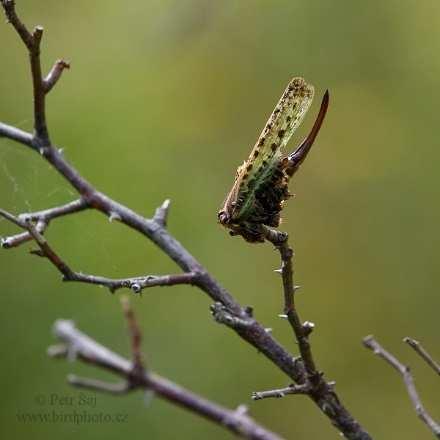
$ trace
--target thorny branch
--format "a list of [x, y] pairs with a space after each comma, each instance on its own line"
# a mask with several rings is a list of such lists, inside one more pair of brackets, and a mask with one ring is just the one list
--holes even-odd
[[363, 342], [365, 347], [369, 348], [373, 353], [381, 358], [393, 367], [401, 374], [410, 399], [418, 416], [429, 428], [437, 438], [440, 438], [440, 424], [433, 419], [427, 412], [422, 403], [414, 383], [414, 380], [409, 367], [401, 363], [397, 358], [387, 351], [370, 335], [364, 338]]
[[71, 321], [61, 320], [56, 321], [54, 328], [55, 335], [63, 344], [48, 348], [48, 354], [54, 357], [74, 357], [84, 362], [110, 371], [123, 378], [124, 382], [112, 383], [69, 375], [68, 379], [69, 383], [74, 386], [118, 395], [125, 394], [137, 389], [149, 390], [159, 397], [187, 409], [220, 425], [244, 438], [259, 440], [282, 440], [279, 436], [265, 429], [248, 416], [246, 407], [240, 406], [235, 410], [228, 409], [203, 398], [156, 374], [143, 366], [141, 352], [141, 334], [133, 312], [127, 300], [124, 300], [123, 305], [130, 332], [133, 361], [131, 362], [108, 349], [77, 329]]
[[[169, 286], [181, 284], [196, 284], [198, 274], [191, 272], [177, 274], [159, 275], [150, 275], [130, 278], [114, 279], [93, 275], [73, 271], [67, 263], [55, 252], [46, 239], [39, 230], [39, 225], [42, 224], [40, 219], [35, 226], [32, 222], [32, 216], [39, 213], [28, 214], [17, 217], [7, 211], [0, 209], [0, 216], [14, 223], [18, 226], [28, 231], [25, 233], [14, 236], [22, 238], [24, 234], [28, 234], [39, 246], [39, 250], [32, 250], [31, 253], [38, 256], [47, 258], [57, 269], [63, 276], [62, 280], [66, 282], [79, 282], [104, 286], [108, 288], [112, 293], [119, 289], [124, 288], [130, 289], [135, 293], [141, 293], [143, 289], [158, 286]], [[54, 208], [41, 213], [50, 212], [55, 212]]]
[[299, 286], [295, 286], [293, 280], [293, 259], [294, 253], [288, 242], [288, 234], [271, 229], [266, 228], [266, 239], [272, 243], [280, 253], [281, 261], [281, 268], [279, 271], [281, 274], [284, 292], [284, 316], [288, 321], [293, 331], [298, 344], [302, 359], [309, 379], [313, 384], [319, 377], [313, 357], [309, 341], [309, 336], [314, 327], [312, 323], [305, 325], [302, 323], [295, 305], [295, 291], [299, 289]]
[[[30, 134], [8, 124], [0, 123], [0, 137], [5, 137], [27, 146], [36, 151], [62, 175], [79, 194], [85, 208], [95, 209], [110, 218], [116, 220], [137, 231], [152, 241], [183, 270], [183, 274], [166, 276], [166, 280], [160, 277], [116, 280], [76, 273], [56, 254], [42, 235], [45, 228], [39, 216], [34, 216], [30, 221], [2, 210], [2, 215], [22, 228], [37, 242], [39, 249], [37, 253], [49, 259], [64, 276], [67, 281], [79, 281], [105, 285], [110, 288], [133, 287], [132, 283], [145, 282], [147, 288], [151, 285], [194, 284], [207, 294], [214, 301], [213, 312], [215, 319], [231, 328], [244, 340], [253, 346], [271, 361], [292, 380], [298, 385], [302, 385], [312, 377], [321, 377], [316, 371], [307, 338], [312, 326], [305, 327], [298, 333], [302, 345], [300, 349], [302, 359], [295, 358], [266, 331], [265, 327], [253, 318], [250, 308], [241, 306], [213, 277], [166, 229], [166, 220], [169, 204], [165, 203], [156, 212], [155, 217], [148, 219], [138, 214], [99, 191], [79, 174], [77, 170], [68, 162], [57, 148], [51, 143], [45, 117], [45, 97], [58, 80], [65, 65], [55, 66], [46, 78], [42, 77], [40, 61], [40, 42], [44, 30], [38, 26], [33, 33], [29, 32], [16, 14], [14, 0], [0, 0], [7, 17], [28, 49], [30, 60], [33, 85], [34, 105], [34, 133]], [[331, 387], [320, 379], [317, 385], [313, 386], [313, 392], [307, 394], [345, 437], [351, 440], [367, 440], [371, 438], [345, 407]], [[168, 398], [192, 410], [203, 414], [196, 399], [190, 398], [184, 403], [172, 398]], [[300, 323], [299, 319], [290, 309], [286, 312], [290, 322], [299, 327]], [[170, 384], [160, 382], [156, 384], [156, 392], [161, 389], [165, 394]], [[115, 363], [126, 372], [127, 361], [119, 359]], [[65, 337], [71, 338], [73, 334], [79, 336], [71, 325]], [[179, 390], [179, 397], [192, 396], [191, 392]], [[59, 334], [66, 329], [66, 324], [61, 322], [58, 329]], [[285, 293], [290, 291], [291, 287], [285, 285]], [[281, 246], [280, 250], [287, 251], [288, 247]], [[114, 360], [114, 353], [109, 356]]]
[[265, 238], [273, 244], [280, 254], [281, 260], [281, 268], [276, 270], [282, 277], [284, 296], [284, 313], [280, 317], [287, 319], [293, 331], [295, 339], [298, 345], [301, 356], [301, 360], [304, 366], [304, 374], [300, 381], [285, 388], [258, 392], [254, 392], [252, 397], [255, 401], [269, 397], [276, 397], [280, 398], [290, 394], [304, 394], [309, 396], [313, 399], [320, 399], [323, 395], [332, 396], [337, 399], [334, 389], [335, 382], [326, 382], [323, 377], [323, 373], [319, 372], [316, 367], [311, 348], [309, 337], [314, 328], [314, 324], [308, 321], [302, 322], [295, 304], [295, 293], [300, 287], [294, 285], [294, 280], [293, 259], [294, 253], [288, 242], [288, 234], [269, 228], [265, 228]]

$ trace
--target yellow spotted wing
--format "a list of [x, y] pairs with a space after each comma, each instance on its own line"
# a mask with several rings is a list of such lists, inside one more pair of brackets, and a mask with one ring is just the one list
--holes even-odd
[[248, 159], [238, 168], [234, 185], [226, 200], [222, 211], [227, 217], [228, 223], [238, 223], [245, 220], [252, 212], [256, 193], [271, 177], [277, 167], [282, 156], [282, 151], [295, 131], [299, 126], [313, 99], [314, 88], [302, 78], [296, 77], [291, 80], [275, 108], [264, 128]]

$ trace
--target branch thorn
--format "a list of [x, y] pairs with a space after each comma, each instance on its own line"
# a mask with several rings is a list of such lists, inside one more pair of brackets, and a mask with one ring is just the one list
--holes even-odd
[[110, 212], [109, 218], [109, 222], [113, 222], [114, 220], [119, 221], [121, 221], [121, 215], [120, 217], [119, 213], [115, 212]]
[[153, 221], [154, 221], [160, 225], [160, 226], [165, 227], [167, 226], [168, 215], [171, 201], [169, 200], [171, 199], [166, 199], [162, 204], [161, 206], [157, 208], [153, 217]]

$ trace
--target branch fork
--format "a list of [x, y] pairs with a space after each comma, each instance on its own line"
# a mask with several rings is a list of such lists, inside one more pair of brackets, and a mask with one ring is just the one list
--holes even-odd
[[77, 360], [108, 370], [124, 379], [122, 382], [112, 383], [90, 378], [84, 378], [73, 375], [68, 375], [68, 380], [71, 385], [76, 387], [118, 395], [126, 394], [137, 389], [149, 390], [159, 398], [164, 399], [204, 417], [226, 428], [232, 432], [244, 438], [258, 440], [283, 440], [278, 435], [264, 428], [249, 417], [247, 407], [242, 405], [233, 411], [212, 402], [144, 368], [141, 351], [141, 332], [127, 298], [123, 298], [122, 303], [129, 330], [132, 352], [132, 361], [123, 358], [97, 342], [76, 328], [72, 321], [58, 320], [54, 326], [55, 336], [62, 342], [62, 346], [49, 347], [48, 354], [54, 357], [66, 357], [69, 351], [75, 351]]
[[[43, 234], [49, 225], [50, 221], [56, 218], [80, 212], [89, 208], [89, 206], [85, 199], [80, 198], [63, 205], [40, 211], [20, 214], [16, 217], [21, 221], [35, 222], [35, 227], [38, 233]], [[0, 242], [0, 246], [7, 249], [19, 246], [24, 243], [32, 240], [33, 238], [29, 231], [27, 231], [22, 233], [7, 237], [2, 238]], [[19, 226], [26, 229], [23, 225]]]
[[[80, 282], [105, 286], [113, 293], [117, 290], [123, 288], [131, 289], [135, 293], [141, 293], [144, 289], [157, 286], [171, 286], [181, 284], [197, 285], [199, 278], [199, 274], [195, 272], [189, 272], [177, 274], [161, 275], [148, 275], [139, 277], [116, 279], [82, 273], [74, 271], [56, 252], [50, 245], [48, 241], [42, 234], [50, 219], [57, 215], [64, 215], [69, 213], [76, 212], [87, 207], [87, 203], [80, 200], [59, 208], [53, 208], [48, 210], [35, 213], [23, 214], [17, 217], [7, 211], [0, 209], [0, 215], [28, 232], [26, 232], [2, 240], [2, 245], [7, 248], [13, 244], [17, 245], [32, 238], [40, 248], [36, 250], [31, 250], [32, 254], [41, 257], [47, 258], [57, 269], [62, 275], [63, 282]], [[35, 219], [40, 219], [34, 224]]]

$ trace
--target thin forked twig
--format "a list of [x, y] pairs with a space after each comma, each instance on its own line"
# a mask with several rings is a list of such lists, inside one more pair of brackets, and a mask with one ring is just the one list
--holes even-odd
[[[45, 210], [20, 214], [17, 218], [24, 220], [28, 220], [36, 222], [36, 230], [42, 235], [52, 220], [59, 217], [79, 212], [89, 208], [87, 203], [84, 199], [80, 198], [64, 205], [54, 207]], [[4, 248], [12, 248], [34, 239], [28, 231], [22, 233], [2, 238], [0, 241], [0, 246]]]
[[7, 138], [22, 144], [29, 147], [34, 150], [37, 149], [34, 142], [34, 136], [30, 133], [24, 131], [16, 127], [0, 122], [0, 138]]
[[138, 277], [115, 279], [78, 272], [73, 271], [70, 267], [54, 250], [39, 230], [38, 223], [35, 226], [31, 221], [32, 215], [28, 217], [16, 217], [12, 214], [4, 210], [0, 209], [0, 216], [27, 230], [32, 239], [38, 244], [40, 250], [35, 250], [30, 252], [36, 255], [47, 258], [57, 269], [63, 276], [63, 281], [68, 282], [79, 282], [100, 285], [108, 288], [112, 293], [119, 289], [124, 288], [130, 289], [135, 293], [140, 293], [144, 289], [157, 286], [170, 286], [182, 284], [186, 284], [193, 285], [197, 284], [197, 274], [192, 272], [164, 275], [150, 275]]
[[125, 394], [139, 388], [152, 391], [158, 397], [172, 402], [208, 419], [244, 438], [259, 440], [283, 440], [279, 436], [258, 424], [248, 416], [241, 405], [235, 410], [230, 410], [212, 402], [150, 371], [143, 368], [140, 362], [136, 368], [136, 363], [140, 361], [140, 351], [141, 335], [134, 315], [128, 304], [124, 304], [125, 313], [129, 323], [134, 362], [131, 362], [108, 349], [77, 329], [71, 321], [59, 320], [54, 324], [54, 332], [64, 345], [63, 350], [58, 346], [48, 351], [58, 358], [68, 356], [72, 354], [78, 359], [84, 362], [110, 371], [123, 378], [124, 382], [110, 383], [99, 380], [79, 377], [71, 375], [68, 376], [69, 383], [74, 386], [117, 395]]
[[440, 439], [440, 424], [431, 417], [424, 407], [419, 396], [411, 373], [409, 367], [401, 363], [397, 358], [387, 351], [370, 335], [363, 339], [364, 346], [373, 351], [373, 353], [381, 358], [389, 364], [401, 374], [409, 396], [415, 411], [418, 416], [429, 428], [436, 437]]

